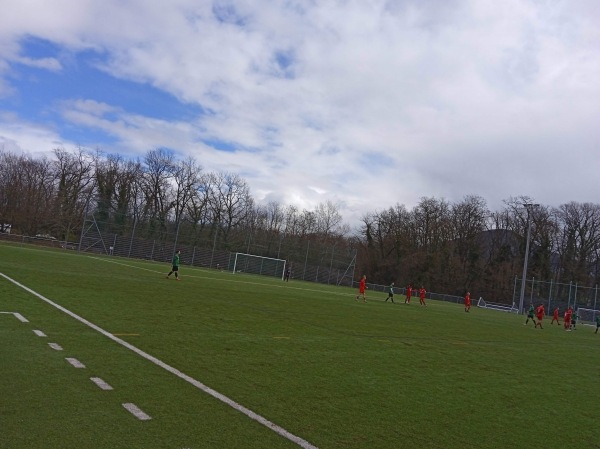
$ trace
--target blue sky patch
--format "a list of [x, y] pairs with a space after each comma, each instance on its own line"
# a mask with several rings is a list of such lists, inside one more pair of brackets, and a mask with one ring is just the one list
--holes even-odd
[[128, 113], [168, 121], [191, 121], [206, 113], [201, 106], [182, 103], [172, 95], [149, 85], [116, 78], [98, 69], [98, 63], [103, 61], [105, 57], [102, 53], [90, 50], [74, 54], [66, 53], [64, 49], [49, 41], [33, 38], [23, 39], [21, 56], [32, 59], [55, 58], [60, 61], [63, 67], [61, 71], [51, 71], [46, 69], [19, 63], [12, 63], [10, 81], [19, 93], [4, 100], [17, 115], [30, 122], [38, 122], [47, 125], [60, 124], [64, 131], [62, 137], [79, 142], [86, 136], [107, 144], [113, 141], [112, 137], [101, 138], [104, 133], [87, 129], [78, 129], [73, 125], [62, 123], [59, 114], [59, 104], [72, 100], [93, 100], [116, 108]]

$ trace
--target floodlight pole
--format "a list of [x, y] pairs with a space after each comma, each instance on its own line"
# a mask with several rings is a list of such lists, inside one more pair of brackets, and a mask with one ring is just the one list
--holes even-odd
[[531, 207], [538, 206], [538, 204], [526, 203], [522, 204], [527, 208], [527, 220], [528, 224], [527, 229], [526, 244], [524, 261], [522, 279], [520, 295], [519, 310], [519, 314], [523, 313], [524, 300], [526, 280], [529, 252], [530, 240], [531, 228], [531, 224], [530, 215]]

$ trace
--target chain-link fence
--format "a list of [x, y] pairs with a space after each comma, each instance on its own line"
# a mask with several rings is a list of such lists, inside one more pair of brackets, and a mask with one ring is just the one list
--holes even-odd
[[207, 229], [204, 233], [196, 235], [192, 238], [179, 232], [161, 231], [156, 238], [142, 238], [137, 236], [133, 226], [126, 235], [110, 232], [111, 228], [91, 217], [85, 221], [78, 247], [80, 251], [130, 258], [143, 259], [169, 263], [176, 249], [181, 251], [180, 259], [182, 264], [211, 269], [232, 269], [236, 252], [286, 260], [286, 265], [291, 271], [290, 279], [304, 280], [319, 283], [351, 286], [353, 281], [356, 252], [347, 247], [342, 248], [309, 240], [300, 241], [280, 235], [268, 242], [250, 233], [233, 238], [216, 228]]
[[[523, 300], [523, 306], [525, 310], [531, 304], [536, 305], [543, 304], [548, 314], [551, 314], [553, 309], [557, 307], [563, 311], [570, 307], [574, 309], [585, 308], [598, 310], [600, 306], [599, 291], [598, 285], [592, 287], [581, 285], [577, 282], [563, 283], [548, 281], [540, 281], [534, 278], [530, 279], [526, 279]], [[522, 283], [522, 279], [515, 277], [513, 299], [516, 304], [520, 304]]]

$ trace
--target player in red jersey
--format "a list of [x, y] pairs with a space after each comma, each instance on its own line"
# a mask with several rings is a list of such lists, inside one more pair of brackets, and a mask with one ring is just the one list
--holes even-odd
[[419, 295], [420, 303], [421, 305], [426, 306], [425, 301], [425, 297], [426, 291], [422, 285], [421, 288], [419, 290]]
[[555, 320], [560, 327], [559, 316], [559, 309], [560, 308], [556, 307], [553, 312], [553, 318], [551, 322], [551, 324], [552, 326]]
[[571, 323], [572, 311], [572, 307], [570, 307], [565, 311], [564, 318], [564, 326], [565, 330], [570, 331], [571, 329]]
[[365, 303], [367, 302], [366, 299], [366, 295], [365, 290], [367, 289], [366, 282], [367, 277], [364, 274], [360, 281], [359, 286], [359, 292], [356, 297], [356, 301], [358, 301], [359, 297], [362, 296]]
[[543, 304], [540, 304], [536, 309], [537, 322], [536, 322], [534, 327], [538, 327], [539, 324], [540, 329], [543, 329], [542, 325], [542, 321], [544, 317], [545, 313], [545, 310]]
[[405, 303], [410, 304], [410, 302], [412, 294], [412, 286], [409, 284], [406, 290], [406, 296]]
[[465, 296], [465, 312], [469, 312], [471, 307], [471, 305], [470, 292], [467, 292]]

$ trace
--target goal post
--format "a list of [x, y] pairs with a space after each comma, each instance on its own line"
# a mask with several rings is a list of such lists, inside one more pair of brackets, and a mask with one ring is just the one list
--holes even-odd
[[282, 259], [278, 259], [260, 256], [242, 253], [236, 253], [234, 258], [232, 272], [234, 273], [242, 273], [263, 275], [277, 277], [283, 280], [286, 266], [286, 260]]
[[485, 301], [481, 296], [477, 303], [477, 307], [501, 311], [509, 312], [518, 313], [518, 309], [513, 301], [512, 306], [504, 305], [506, 304], [493, 303]]
[[584, 308], [579, 307], [576, 311], [578, 318], [578, 324], [586, 324], [595, 326], [597, 317], [600, 316], [600, 310]]

